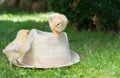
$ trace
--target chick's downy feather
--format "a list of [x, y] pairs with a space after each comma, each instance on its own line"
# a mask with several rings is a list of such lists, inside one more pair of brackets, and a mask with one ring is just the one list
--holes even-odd
[[58, 35], [60, 32], [61, 32], [67, 27], [68, 21], [67, 17], [65, 15], [57, 13], [53, 13], [55, 14], [50, 15], [49, 20], [49, 25], [54, 34]]
[[15, 40], [13, 40], [10, 44], [9, 43], [7, 47], [6, 45], [6, 47], [3, 51], [7, 56], [10, 62], [11, 63], [15, 61], [16, 60], [18, 60], [18, 58], [21, 58], [21, 60], [26, 53], [27, 52], [28, 52], [31, 46], [32, 41], [31, 36], [27, 33], [30, 31], [26, 30], [23, 30], [23, 29], [19, 31], [17, 35]]

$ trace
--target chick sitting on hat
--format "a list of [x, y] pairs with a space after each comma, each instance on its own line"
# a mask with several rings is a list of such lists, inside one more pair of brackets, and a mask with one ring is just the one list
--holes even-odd
[[66, 16], [62, 14], [57, 13], [53, 13], [55, 14], [50, 15], [49, 20], [49, 25], [51, 29], [55, 35], [55, 36], [59, 36], [59, 35], [66, 27], [68, 23], [68, 20]]

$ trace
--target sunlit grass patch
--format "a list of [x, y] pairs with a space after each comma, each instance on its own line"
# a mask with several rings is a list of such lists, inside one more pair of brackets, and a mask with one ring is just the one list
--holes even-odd
[[18, 22], [22, 22], [30, 20], [32, 20], [36, 22], [44, 22], [48, 21], [49, 15], [52, 13], [38, 13], [26, 14], [22, 13], [24, 14], [14, 14], [10, 13], [6, 13], [4, 14], [0, 14], [0, 20], [5, 21], [9, 21]]

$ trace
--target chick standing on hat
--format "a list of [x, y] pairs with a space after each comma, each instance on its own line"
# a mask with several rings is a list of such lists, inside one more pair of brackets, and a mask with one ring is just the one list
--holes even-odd
[[49, 25], [51, 29], [55, 35], [55, 36], [59, 36], [59, 35], [66, 27], [68, 23], [68, 20], [66, 16], [62, 14], [57, 13], [53, 13], [55, 14], [50, 15], [49, 20]]
[[32, 40], [29, 34], [29, 30], [27, 30], [23, 29], [19, 31], [16, 37], [16, 39], [9, 44], [8, 43], [8, 47], [7, 45], [3, 51], [5, 53], [9, 60], [11, 67], [13, 62], [20, 63], [18, 60], [20, 57], [22, 60], [23, 56], [27, 53], [25, 52], [28, 52], [31, 46]]

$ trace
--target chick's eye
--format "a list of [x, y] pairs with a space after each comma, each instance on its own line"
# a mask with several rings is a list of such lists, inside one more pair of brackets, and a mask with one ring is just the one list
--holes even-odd
[[62, 23], [58, 23], [57, 26], [58, 26]]

